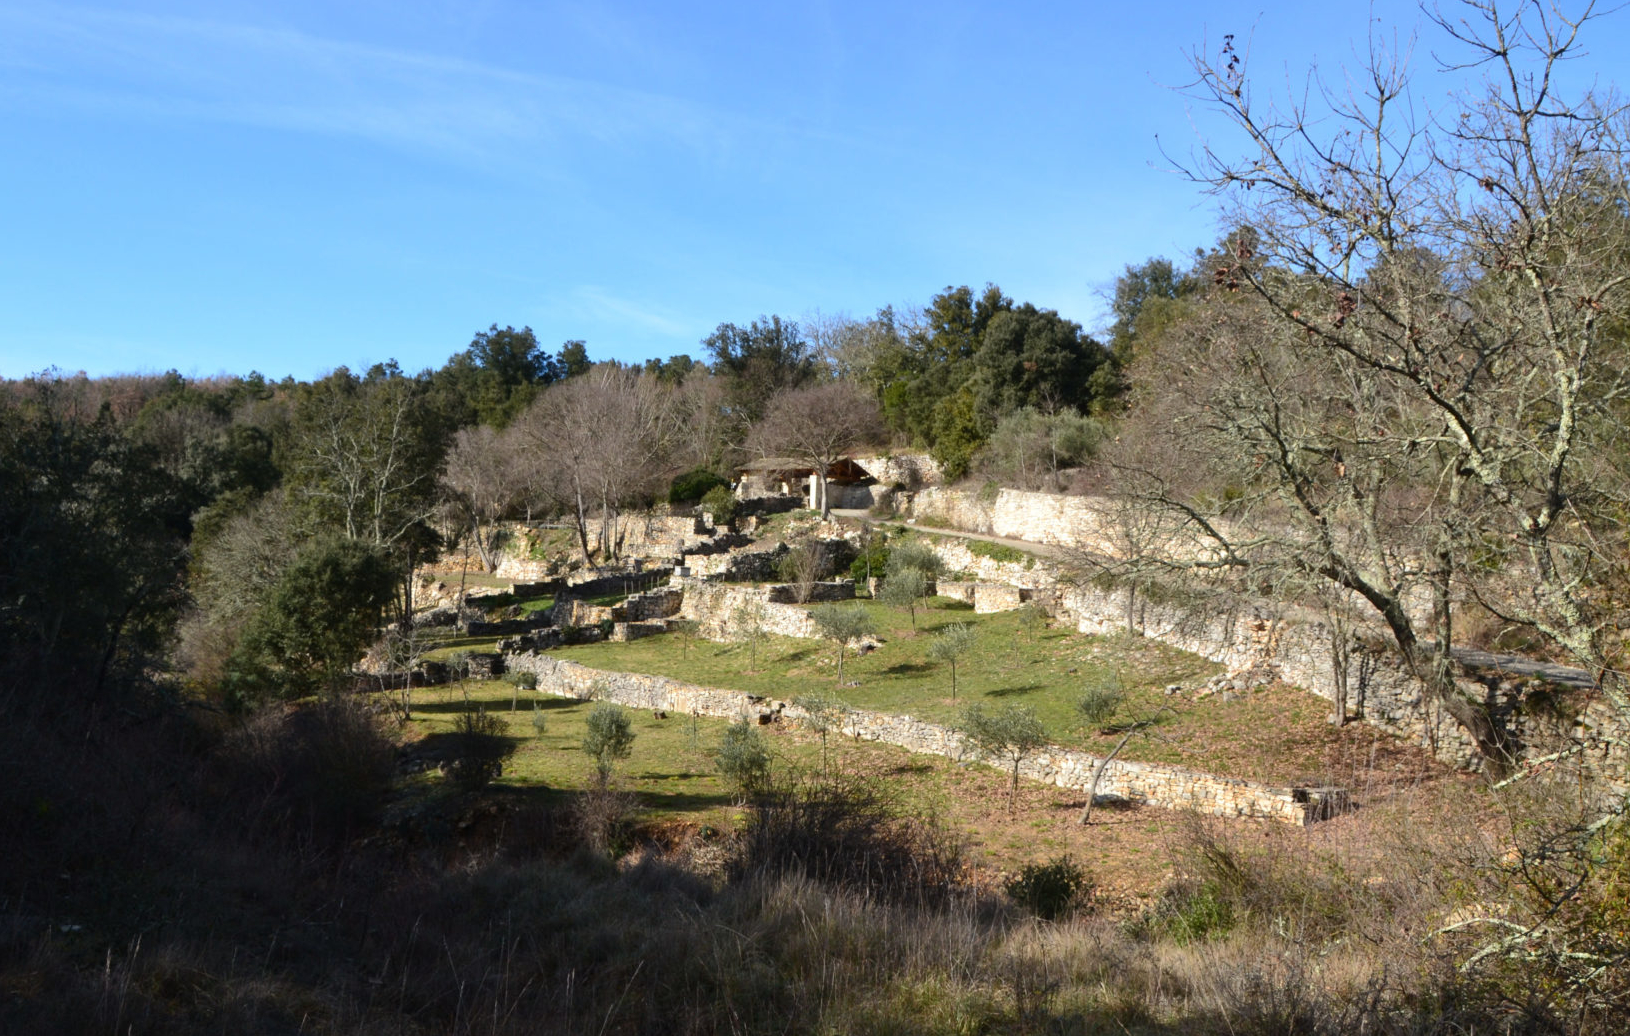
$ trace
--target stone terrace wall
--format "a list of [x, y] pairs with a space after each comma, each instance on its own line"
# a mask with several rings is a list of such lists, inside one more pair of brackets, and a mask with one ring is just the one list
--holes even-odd
[[1056, 567], [1039, 558], [1029, 563], [999, 561], [973, 553], [967, 541], [955, 537], [933, 536], [932, 530], [923, 530], [928, 536], [930, 542], [948, 571], [966, 572], [975, 576], [977, 582], [997, 583], [1029, 589], [1052, 587], [1058, 584], [1059, 576]]
[[684, 592], [678, 616], [697, 623], [699, 633], [708, 639], [729, 641], [737, 635], [737, 611], [746, 604], [757, 604], [762, 610], [764, 626], [767, 632], [784, 636], [812, 639], [819, 637], [814, 624], [806, 609], [794, 604], [778, 603], [771, 599], [772, 587], [720, 583], [694, 578], [676, 578], [672, 582]]
[[711, 542], [716, 530], [697, 516], [675, 516], [642, 514], [625, 517], [620, 524], [621, 552], [626, 555], [649, 557], [678, 557], [688, 551]]
[[[1213, 604], [1153, 603], [1145, 601], [1134, 607], [1134, 623], [1139, 633], [1223, 664], [1232, 672], [1269, 666], [1286, 681], [1334, 702], [1336, 695], [1334, 648], [1329, 628], [1321, 622], [1289, 616], [1264, 604], [1220, 608]], [[1487, 702], [1495, 719], [1514, 737], [1519, 758], [1534, 758], [1568, 746], [1579, 746], [1578, 766], [1619, 795], [1630, 789], [1630, 747], [1623, 744], [1623, 723], [1603, 699], [1578, 692], [1559, 700], [1547, 680], [1475, 669], [1459, 681], [1464, 692]], [[1458, 724], [1425, 701], [1422, 685], [1381, 641], [1357, 638], [1350, 644], [1348, 708], [1361, 709], [1364, 722], [1420, 744], [1443, 761], [1463, 769], [1479, 770], [1483, 763], [1471, 739]], [[1084, 633], [1118, 633], [1128, 628], [1125, 591], [1070, 587], [1060, 589], [1059, 616]]]
[[[1118, 557], [1127, 550], [1121, 526], [1124, 519], [1112, 501], [1105, 497], [1050, 494], [1003, 488], [994, 493], [931, 486], [912, 495], [907, 509], [913, 517], [935, 519], [959, 530]], [[1164, 550], [1173, 557], [1191, 557], [1212, 553], [1208, 544], [1182, 525], [1165, 528], [1150, 527], [1139, 533], [1146, 550], [1154, 550], [1164, 542]], [[1217, 522], [1226, 531], [1227, 522]]]
[[[1141, 596], [1135, 608], [1134, 625], [1138, 633], [1220, 663], [1232, 673], [1268, 667], [1292, 684], [1332, 701], [1336, 698], [1334, 650], [1328, 626], [1264, 604], [1220, 608], [1210, 603], [1153, 602]], [[1630, 792], [1630, 746], [1624, 721], [1598, 695], [1555, 709], [1552, 688], [1543, 681], [1493, 671], [1474, 671], [1461, 682], [1466, 692], [1489, 703], [1493, 716], [1512, 734], [1519, 759], [1535, 758], [1573, 745], [1581, 749], [1573, 762], [1611, 791]], [[1456, 722], [1426, 701], [1422, 686], [1378, 633], [1371, 632], [1350, 642], [1348, 703], [1365, 722], [1426, 748], [1443, 762], [1464, 769], [1479, 770], [1483, 763], [1470, 738]], [[1113, 633], [1127, 630], [1125, 591], [1062, 584], [1056, 564], [1039, 557], [1030, 568], [973, 555], [965, 542], [942, 536], [929, 541], [949, 569], [975, 572], [983, 582], [1009, 584], [1031, 592], [1036, 599], [1048, 598], [1055, 617], [1086, 633]], [[987, 610], [995, 606], [987, 589]]]
[[[1305, 825], [1323, 817], [1342, 797], [1327, 790], [1277, 788], [1253, 782], [1210, 775], [1159, 764], [1116, 761], [1106, 766], [1097, 797], [1226, 817], [1256, 818]], [[592, 669], [546, 655], [531, 653], [505, 656], [509, 671], [536, 673], [539, 692], [580, 699], [599, 698], [634, 708], [729, 718], [758, 716], [761, 722], [804, 719], [804, 711], [789, 702], [683, 683], [664, 677]], [[919, 753], [964, 758], [962, 739], [948, 728], [910, 717], [853, 709], [846, 718], [842, 731], [851, 736], [891, 744]], [[1086, 753], [1053, 747], [1026, 761], [1020, 768], [1021, 776], [1062, 787], [1085, 790], [1099, 759]]]
[[885, 487], [898, 485], [908, 489], [916, 489], [924, 485], [937, 484], [943, 482], [943, 470], [927, 453], [908, 453], [852, 458], [855, 463]]
[[786, 544], [777, 544], [769, 549], [733, 550], [727, 553], [707, 555], [690, 555], [686, 560], [694, 576], [723, 580], [747, 582], [765, 581], [777, 578], [777, 568], [781, 559], [790, 551]]
[[1059, 546], [1096, 549], [1114, 542], [1105, 501], [1097, 498], [1000, 489], [995, 495], [943, 487], [929, 487], [918, 492], [911, 498], [910, 513], [918, 518], [935, 517], [963, 531]]

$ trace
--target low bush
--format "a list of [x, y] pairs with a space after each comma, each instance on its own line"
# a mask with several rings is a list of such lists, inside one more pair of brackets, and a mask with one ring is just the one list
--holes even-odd
[[702, 510], [712, 515], [715, 522], [721, 524], [728, 524], [735, 516], [738, 509], [738, 501], [728, 486], [719, 486], [707, 491], [700, 500]]
[[378, 814], [394, 772], [394, 745], [384, 733], [376, 714], [353, 699], [342, 698], [306, 707], [270, 708], [256, 715], [227, 735], [212, 758], [210, 787], [246, 806], [239, 814], [249, 822], [253, 833], [271, 832], [292, 837], [313, 835], [329, 845], [342, 842]]
[[1006, 884], [1005, 891], [1017, 904], [1044, 920], [1056, 920], [1069, 914], [1090, 894], [1092, 884], [1086, 872], [1066, 854], [1044, 863], [1025, 864], [1020, 873]]
[[1034, 566], [1034, 556], [1024, 551], [1005, 544], [994, 543], [982, 540], [970, 540], [967, 544], [970, 553], [975, 556], [1006, 564], [1024, 564], [1027, 569]]
[[1117, 672], [1108, 680], [1087, 686], [1077, 704], [1077, 711], [1088, 728], [1102, 728], [1111, 721], [1123, 703], [1126, 696]]
[[745, 717], [731, 724], [727, 729], [716, 754], [715, 763], [721, 774], [738, 792], [743, 798], [755, 798], [767, 792], [770, 786], [772, 758], [764, 736]]
[[604, 785], [597, 784], [579, 793], [573, 801], [570, 813], [572, 827], [582, 844], [594, 852], [616, 858], [622, 857], [633, 847], [639, 806], [638, 798], [633, 793]]
[[728, 490], [729, 484], [727, 480], [715, 472], [705, 468], [696, 468], [677, 476], [672, 480], [667, 498], [669, 503], [679, 504], [696, 502], [704, 499], [708, 493], [721, 487]]
[[809, 779], [770, 791], [758, 802], [730, 866], [733, 876], [783, 876], [795, 872], [827, 886], [894, 903], [919, 906], [943, 904], [963, 886], [964, 858], [962, 842], [945, 829], [907, 814], [876, 780], [845, 775]]
[[876, 539], [864, 550], [859, 553], [850, 566], [849, 572], [852, 579], [860, 586], [864, 586], [867, 579], [873, 577], [882, 577], [886, 572], [891, 549], [880, 539]]
[[447, 769], [456, 783], [469, 791], [483, 787], [502, 774], [503, 762], [515, 749], [515, 744], [505, 734], [505, 724], [498, 717], [487, 712], [485, 708], [463, 711], [455, 721], [452, 743], [453, 753]]

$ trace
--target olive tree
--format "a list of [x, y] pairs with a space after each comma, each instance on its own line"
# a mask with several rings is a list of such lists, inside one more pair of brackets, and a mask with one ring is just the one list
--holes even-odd
[[951, 696], [954, 700], [957, 696], [957, 666], [960, 659], [973, 649], [977, 640], [977, 634], [971, 626], [963, 623], [954, 623], [942, 629], [928, 648], [928, 656], [931, 660], [949, 665], [951, 673]]
[[744, 716], [736, 720], [726, 729], [716, 754], [715, 762], [722, 776], [735, 787], [743, 798], [756, 798], [769, 790], [772, 771], [772, 756], [763, 734]]
[[809, 613], [822, 638], [834, 642], [837, 648], [837, 682], [840, 687], [843, 683], [843, 664], [847, 647], [852, 642], [875, 632], [875, 625], [869, 613], [858, 602], [845, 605], [830, 603], [818, 606]]
[[591, 710], [586, 721], [586, 730], [582, 743], [583, 751], [594, 759], [598, 786], [603, 789], [608, 783], [616, 760], [627, 758], [631, 753], [635, 737], [626, 711], [619, 705], [608, 702], [599, 702]]
[[819, 693], [799, 695], [793, 700], [793, 704], [804, 712], [802, 724], [817, 733], [821, 737], [822, 749], [823, 773], [827, 771], [829, 763], [828, 754], [828, 741], [830, 732], [841, 727], [850, 710], [848, 704], [835, 696]]
[[767, 620], [768, 616], [763, 602], [758, 600], [748, 600], [741, 604], [732, 612], [728, 628], [731, 638], [739, 643], [745, 643], [749, 649], [749, 670], [756, 668], [756, 653], [758, 645], [768, 636]]
[[877, 598], [880, 602], [891, 607], [908, 611], [913, 631], [915, 631], [915, 609], [927, 592], [928, 578], [920, 569], [905, 568], [888, 576], [878, 589]]
[[965, 710], [955, 728], [961, 735], [966, 745], [980, 757], [999, 762], [1011, 770], [1009, 813], [1015, 810], [1020, 766], [1049, 742], [1045, 728], [1031, 707], [1011, 703], [989, 712], [976, 703]]

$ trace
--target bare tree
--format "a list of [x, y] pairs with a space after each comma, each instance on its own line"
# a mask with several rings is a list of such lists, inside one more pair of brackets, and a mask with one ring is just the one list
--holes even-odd
[[674, 397], [651, 378], [612, 364], [600, 364], [587, 373], [548, 388], [516, 424], [527, 447], [548, 459], [541, 482], [546, 496], [572, 516], [586, 564], [595, 565], [595, 550], [589, 543], [590, 514], [599, 516], [596, 538], [601, 558], [614, 554], [618, 545], [618, 520], [622, 507], [650, 495], [669, 469], [665, 460], [681, 423], [671, 405]]
[[1384, 626], [1434, 702], [1471, 733], [1494, 769], [1506, 759], [1505, 745], [1484, 704], [1460, 693], [1453, 677], [1454, 616], [1468, 598], [1604, 675], [1604, 694], [1630, 714], [1623, 683], [1609, 672], [1610, 641], [1600, 593], [1622, 551], [1615, 513], [1627, 494], [1617, 464], [1626, 371], [1616, 329], [1625, 314], [1630, 222], [1625, 219], [1624, 112], [1611, 98], [1558, 96], [1553, 71], [1574, 53], [1592, 8], [1572, 19], [1543, 4], [1524, 5], [1515, 16], [1481, 0], [1463, 5], [1466, 17], [1433, 19], [1465, 56], [1453, 70], [1484, 70], [1482, 81], [1441, 115], [1418, 118], [1406, 65], [1374, 45], [1358, 89], [1337, 93], [1315, 80], [1304, 101], [1281, 107], [1255, 97], [1242, 54], [1228, 36], [1219, 55], [1195, 54], [1192, 93], [1231, 121], [1247, 145], [1239, 161], [1206, 144], [1188, 165], [1189, 176], [1231, 202], [1240, 227], [1206, 263], [1212, 294], [1145, 376], [1146, 392], [1180, 399], [1177, 405], [1151, 407], [1138, 433], [1123, 433], [1122, 494], [1178, 515], [1206, 548], [1164, 566], [1248, 574], [1252, 585], [1288, 592], [1322, 581], [1359, 599]]
[[827, 494], [827, 476], [832, 466], [853, 448], [876, 441], [881, 434], [881, 416], [875, 400], [861, 388], [849, 382], [832, 381], [783, 392], [772, 398], [760, 423], [753, 431], [750, 442], [763, 455], [790, 454], [809, 463], [816, 473], [815, 497], [810, 503], [825, 519], [831, 514]]
[[344, 529], [346, 536], [387, 546], [396, 544], [435, 510], [435, 485], [444, 442], [422, 403], [420, 386], [411, 379], [398, 375], [360, 380], [343, 368], [309, 387], [294, 409], [295, 463], [290, 480], [297, 496], [306, 500]]
[[492, 572], [497, 564], [496, 548], [500, 521], [516, 501], [524, 481], [519, 472], [515, 436], [500, 434], [489, 426], [481, 425], [461, 430], [456, 434], [442, 475], [442, 483], [467, 525], [485, 571]]

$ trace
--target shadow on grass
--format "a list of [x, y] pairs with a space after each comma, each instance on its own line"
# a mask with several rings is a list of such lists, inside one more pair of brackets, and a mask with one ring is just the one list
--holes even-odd
[[1179, 722], [1184, 717], [1174, 712], [1162, 712], [1150, 717], [1130, 720], [1109, 724], [1101, 728], [1098, 733], [1108, 736], [1114, 736], [1123, 734], [1135, 727], [1153, 728]]
[[455, 732], [438, 732], [428, 734], [414, 745], [414, 754], [425, 757], [451, 759], [473, 751], [481, 755], [502, 758], [514, 753], [527, 739], [507, 734], [490, 734], [468, 735]]
[[919, 775], [931, 773], [934, 769], [933, 764], [925, 761], [915, 761], [901, 764], [886, 770], [887, 774], [893, 776]]
[[1040, 690], [1046, 689], [1047, 685], [1037, 684], [1026, 684], [1010, 687], [1000, 688], [984, 692], [984, 696], [989, 697], [1002, 698], [1025, 695]]
[[[510, 713], [508, 700], [494, 701], [473, 701], [466, 703], [460, 696], [447, 701], [437, 702], [414, 701], [412, 711], [416, 717], [423, 714], [434, 715], [456, 715], [485, 708], [488, 713], [496, 715], [506, 715]], [[548, 712], [559, 711], [586, 704], [583, 700], [550, 697], [536, 699], [539, 711]], [[530, 692], [523, 691], [514, 715], [530, 714], [533, 710], [533, 699], [527, 696]]]
[[644, 789], [636, 793], [643, 805], [649, 808], [659, 808], [666, 812], [677, 812], [682, 813], [701, 812], [733, 805], [736, 800], [731, 794], [724, 792], [705, 793], [695, 792], [684, 792], [666, 793]]
[[920, 662], [901, 662], [883, 669], [883, 674], [896, 676], [919, 675], [933, 671], [936, 667], [930, 663]]

